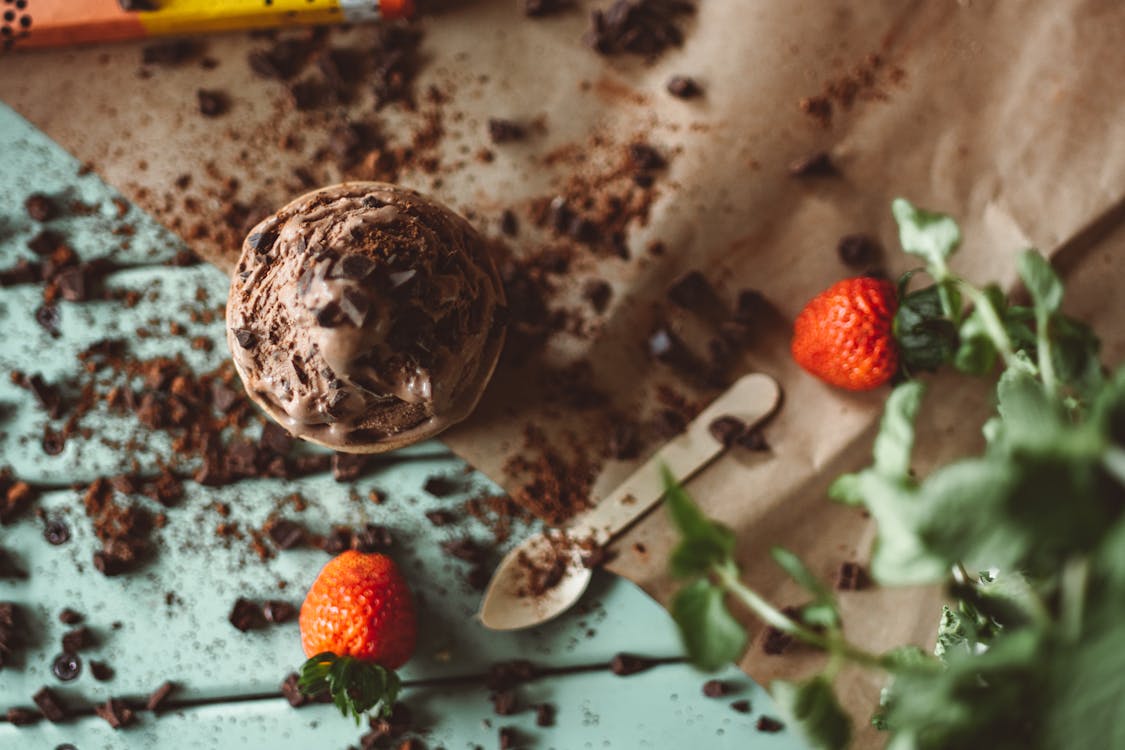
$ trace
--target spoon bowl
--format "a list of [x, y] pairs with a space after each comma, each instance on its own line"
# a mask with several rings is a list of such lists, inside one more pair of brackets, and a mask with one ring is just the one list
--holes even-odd
[[580, 550], [592, 547], [603, 547], [650, 509], [664, 494], [661, 467], [666, 465], [680, 481], [686, 481], [720, 455], [726, 446], [708, 429], [716, 418], [729, 415], [741, 419], [749, 429], [770, 415], [780, 401], [780, 388], [772, 377], [758, 373], [744, 376], [702, 411], [681, 434], [665, 445], [593, 509], [574, 519], [566, 530], [552, 530], [532, 535], [504, 556], [492, 578], [483, 598], [479, 619], [486, 627], [496, 630], [516, 630], [541, 624], [564, 612], [577, 602], [589, 584], [593, 572], [584, 563]]

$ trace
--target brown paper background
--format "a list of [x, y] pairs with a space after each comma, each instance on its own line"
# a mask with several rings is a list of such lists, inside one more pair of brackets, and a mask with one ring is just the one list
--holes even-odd
[[[578, 12], [540, 21], [524, 21], [512, 0], [464, 3], [425, 21], [427, 62], [418, 89], [435, 82], [451, 94], [442, 149], [446, 163], [465, 162], [440, 177], [406, 172], [401, 182], [436, 194], [493, 234], [501, 207], [550, 192], [567, 170], [546, 165], [540, 155], [599, 133], [620, 144], [639, 134], [674, 157], [649, 222], [629, 235], [635, 252], [657, 237], [670, 249], [663, 258], [581, 260], [574, 279], [603, 275], [617, 287], [612, 308], [592, 340], [558, 339], [523, 371], [502, 370], [474, 419], [449, 436], [452, 447], [503, 484], [502, 466], [530, 418], [596, 441], [587, 418], [545, 404], [537, 375], [586, 356], [618, 409], [633, 410], [650, 401], [654, 383], [676, 381], [645, 358], [640, 345], [651, 321], [652, 303], [681, 271], [700, 267], [727, 295], [742, 287], [758, 287], [779, 310], [779, 319], [764, 324], [744, 364], [780, 379], [786, 405], [768, 429], [769, 454], [724, 458], [690, 485], [708, 512], [737, 529], [746, 580], [777, 604], [799, 603], [801, 595], [768, 560], [770, 545], [795, 549], [825, 578], [845, 559], [866, 559], [874, 529], [857, 511], [829, 504], [823, 490], [835, 475], [865, 461], [884, 392], [858, 396], [831, 390], [801, 373], [787, 357], [787, 323], [811, 295], [847, 273], [833, 252], [840, 235], [862, 231], [881, 238], [892, 274], [910, 265], [898, 252], [888, 203], [896, 194], [958, 217], [967, 239], [954, 267], [972, 279], [1013, 281], [1013, 255], [1030, 244], [1053, 253], [1070, 280], [1069, 310], [1097, 323], [1111, 364], [1125, 352], [1121, 327], [1125, 233], [1118, 229], [1125, 199], [1125, 6], [1113, 0], [1058, 0], [1054, 2], [867, 2], [706, 0], [688, 26], [686, 44], [651, 65], [634, 59], [602, 59], [579, 44], [586, 16]], [[137, 44], [0, 58], [0, 96], [142, 206], [171, 224], [177, 214], [173, 178], [189, 171], [197, 187], [208, 180], [208, 161], [241, 179], [243, 200], [278, 207], [296, 193], [290, 170], [308, 157], [278, 149], [279, 122], [292, 122], [275, 85], [253, 78], [244, 61], [246, 51], [264, 44], [243, 34], [212, 39], [207, 53], [221, 65], [205, 73], [195, 64], [140, 77]], [[852, 592], [841, 597], [850, 634], [871, 648], [933, 639], [937, 591]], [[919, 470], [974, 447], [987, 392], [939, 380], [924, 416], [933, 436], [921, 445]], [[822, 128], [798, 110], [797, 101], [862, 61], [872, 51], [903, 70], [902, 81], [878, 86], [885, 99], [863, 100]], [[614, 568], [665, 602], [674, 590], [664, 571], [664, 556], [674, 539], [662, 514], [655, 513], [624, 537]], [[532, 118], [540, 114], [547, 130], [524, 143], [496, 147], [492, 164], [475, 163], [466, 155], [485, 145], [488, 116]], [[741, 665], [759, 681], [806, 672], [817, 658], [799, 650], [778, 658], [751, 648]], [[865, 727], [878, 683], [869, 675], [845, 674], [846, 701], [859, 720], [862, 746], [876, 742]], [[831, 151], [842, 177], [801, 181], [786, 177], [786, 164], [819, 148]], [[233, 110], [218, 121], [198, 116], [194, 91], [201, 86], [229, 91]], [[681, 103], [662, 92], [673, 73], [693, 74], [706, 86], [703, 100]], [[594, 495], [605, 494], [632, 466], [613, 462], [601, 473]], [[384, 114], [392, 132], [415, 116]], [[195, 246], [212, 258], [230, 250], [199, 242]], [[360, 100], [347, 111], [366, 114], [371, 106]], [[317, 115], [303, 119], [310, 134], [318, 129]], [[219, 210], [212, 198], [201, 211]]]

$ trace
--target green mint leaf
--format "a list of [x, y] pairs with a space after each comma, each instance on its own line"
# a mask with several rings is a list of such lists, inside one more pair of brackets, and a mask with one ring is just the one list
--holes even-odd
[[871, 576], [882, 585], [904, 585], [927, 584], [943, 580], [947, 575], [951, 561], [931, 550], [920, 532], [926, 519], [925, 510], [921, 505], [916, 488], [871, 472], [864, 472], [858, 491], [863, 495], [865, 504], [878, 524], [878, 535], [874, 545], [871, 564]]
[[934, 655], [944, 661], [954, 653], [972, 653], [972, 635], [974, 629], [971, 623], [966, 620], [964, 615], [946, 605], [942, 605], [942, 614], [939, 623]]
[[662, 470], [665, 487], [665, 504], [673, 523], [681, 534], [681, 541], [673, 551], [670, 560], [671, 573], [679, 578], [705, 574], [713, 565], [729, 560], [734, 550], [735, 536], [730, 529], [709, 519], [694, 502], [683, 487], [667, 468], [663, 466]]
[[946, 318], [938, 286], [934, 285], [910, 293], [901, 298], [893, 323], [894, 335], [899, 344], [901, 365], [908, 372], [933, 371], [950, 360], [957, 349], [957, 330], [953, 322]]
[[851, 721], [838, 703], [830, 681], [823, 677], [817, 677], [799, 684], [775, 680], [770, 686], [770, 692], [780, 711], [788, 720], [788, 725], [801, 735], [809, 747], [819, 750], [842, 750], [848, 746], [851, 738]]
[[863, 472], [840, 475], [828, 488], [828, 495], [832, 500], [844, 504], [858, 506], [864, 504], [863, 485]]
[[1027, 250], [1020, 254], [1017, 263], [1018, 272], [1034, 302], [1037, 312], [1045, 319], [1059, 310], [1063, 295], [1063, 284], [1046, 259], [1037, 250]]
[[724, 600], [724, 591], [706, 579], [699, 579], [677, 592], [672, 601], [671, 611], [679, 629], [689, 658], [697, 667], [709, 671], [714, 671], [735, 661], [740, 657], [746, 645], [747, 635], [740, 623], [727, 610]]
[[915, 208], [911, 203], [899, 197], [892, 202], [892, 212], [898, 224], [900, 241], [905, 252], [924, 258], [931, 267], [944, 268], [947, 260], [955, 251], [961, 242], [961, 233], [955, 221], [948, 216]]
[[1100, 341], [1089, 326], [1062, 315], [1054, 315], [1050, 324], [1052, 347], [1052, 360], [1058, 379], [1086, 401], [1099, 391], [1105, 380], [1100, 359]]
[[1058, 433], [1061, 428], [1059, 414], [1040, 381], [1024, 367], [1017, 368], [1013, 367], [1004, 372], [997, 385], [998, 409], [1006, 433], [1022, 441], [1053, 442], [1059, 439]]
[[914, 381], [897, 386], [888, 399], [873, 448], [874, 470], [888, 477], [906, 479], [910, 476], [910, 465], [915, 436], [914, 424], [925, 388], [921, 383]]
[[833, 628], [838, 627], [840, 623], [835, 598], [832, 591], [819, 580], [797, 555], [781, 547], [772, 547], [770, 553], [775, 561], [785, 572], [814, 597], [814, 603], [805, 607], [802, 611], [802, 620], [809, 624]]

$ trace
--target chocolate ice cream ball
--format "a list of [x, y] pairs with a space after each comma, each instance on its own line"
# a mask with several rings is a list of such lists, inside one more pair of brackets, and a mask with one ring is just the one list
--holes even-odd
[[246, 238], [232, 282], [227, 308], [228, 341], [236, 368], [250, 396], [293, 435], [342, 451], [368, 453], [387, 451], [429, 438], [466, 417], [478, 402], [496, 364], [505, 334], [505, 297], [500, 279], [483, 238], [462, 218], [443, 205], [416, 192], [384, 183], [354, 182], [328, 187], [300, 197], [257, 225]]

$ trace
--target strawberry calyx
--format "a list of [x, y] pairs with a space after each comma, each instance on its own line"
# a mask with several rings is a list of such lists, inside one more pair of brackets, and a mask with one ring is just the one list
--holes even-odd
[[311, 696], [327, 692], [343, 716], [354, 716], [357, 725], [365, 713], [373, 710], [376, 716], [389, 716], [401, 688], [401, 681], [396, 672], [374, 663], [360, 660], [350, 656], [340, 656], [331, 652], [322, 652], [308, 659], [299, 670], [298, 688], [303, 694]]
[[947, 315], [947, 298], [952, 293], [950, 289], [939, 284], [908, 292], [907, 287], [914, 272], [907, 272], [898, 283], [899, 297], [898, 307], [893, 320], [892, 331], [899, 347], [899, 363], [902, 373], [907, 376], [920, 371], [932, 372], [951, 360], [958, 349], [959, 341], [957, 326]]

